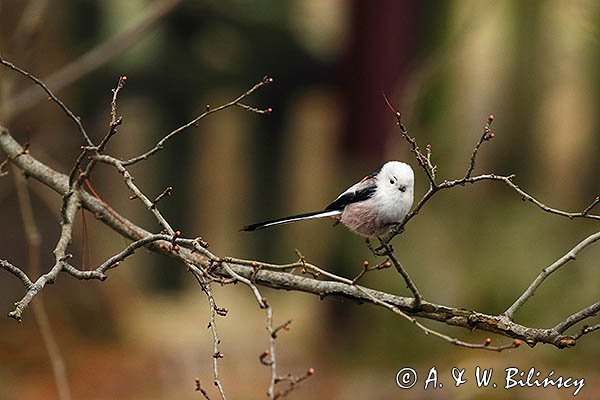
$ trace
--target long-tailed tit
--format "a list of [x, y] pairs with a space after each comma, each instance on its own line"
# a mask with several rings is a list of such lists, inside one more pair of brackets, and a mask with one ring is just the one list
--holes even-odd
[[401, 222], [411, 209], [413, 202], [414, 172], [408, 164], [397, 161], [389, 161], [378, 170], [364, 178], [341, 194], [329, 205], [324, 210], [295, 215], [249, 225], [243, 228], [244, 231], [253, 231], [272, 226], [319, 218], [332, 217], [338, 220], [353, 232], [366, 237], [378, 236], [387, 232], [393, 225]]

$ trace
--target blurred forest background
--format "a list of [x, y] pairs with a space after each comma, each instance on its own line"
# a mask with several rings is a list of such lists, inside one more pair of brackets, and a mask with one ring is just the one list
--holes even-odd
[[[278, 262], [294, 261], [297, 248], [313, 263], [352, 278], [366, 260], [376, 261], [358, 236], [322, 220], [251, 233], [237, 232], [241, 226], [260, 220], [322, 208], [342, 190], [389, 159], [407, 160], [416, 170], [416, 197], [424, 193], [427, 185], [381, 96], [383, 90], [403, 113], [405, 124], [422, 146], [431, 143], [441, 179], [463, 175], [488, 114], [495, 114], [494, 138], [481, 149], [476, 172], [516, 173], [518, 185], [553, 207], [580, 212], [599, 193], [600, 1], [497, 1], [201, 0], [66, 1], [4, 0], [0, 2], [0, 50], [3, 56], [36, 75], [55, 83], [78, 72], [63, 69], [89, 51], [115, 38], [104, 50], [115, 54], [57, 92], [98, 141], [108, 129], [111, 91], [121, 74], [129, 77], [118, 103], [124, 121], [108, 152], [123, 157], [138, 155], [169, 131], [198, 115], [208, 103], [214, 107], [237, 96], [268, 74], [276, 82], [252, 96], [246, 103], [274, 110], [266, 117], [235, 108], [216, 114], [173, 140], [155, 157], [132, 168], [137, 184], [152, 197], [171, 185], [175, 193], [160, 204], [163, 214], [188, 237], [203, 236], [216, 254]], [[110, 273], [107, 282], [80, 282], [65, 276], [44, 291], [44, 301], [65, 362], [73, 399], [197, 399], [194, 377], [212, 389], [211, 342], [205, 296], [180, 264], [141, 251]], [[427, 336], [406, 321], [382, 309], [302, 294], [262, 289], [274, 308], [275, 323], [293, 319], [291, 330], [278, 338], [280, 371], [301, 374], [310, 366], [318, 371], [291, 398], [353, 399], [478, 399], [571, 398], [572, 389], [478, 389], [473, 383], [434, 391], [401, 391], [395, 384], [395, 372], [408, 365], [423, 373], [434, 365], [447, 377], [451, 367], [537, 370], [587, 379], [580, 398], [600, 398], [600, 342], [597, 334], [583, 338], [574, 349], [560, 350], [544, 345], [499, 353], [466, 350]], [[395, 241], [396, 252], [427, 300], [494, 314], [504, 311], [539, 272], [599, 226], [591, 221], [570, 220], [541, 212], [498, 183], [484, 183], [445, 192], [436, 197]], [[30, 142], [32, 154], [61, 172], [70, 171], [82, 139], [69, 120], [28, 81], [3, 67], [0, 71], [0, 120], [21, 143]], [[270, 371], [257, 360], [268, 344], [263, 313], [244, 287], [227, 287], [214, 291], [219, 305], [231, 310], [219, 323], [224, 358], [221, 362], [223, 384], [231, 398], [264, 399]], [[30, 308], [21, 324], [0, 317], [0, 399], [58, 399], [47, 353]], [[516, 317], [516, 321], [544, 328], [599, 299], [600, 246], [590, 248], [546, 283]], [[0, 257], [27, 266], [27, 248], [12, 174], [0, 179]], [[130, 201], [121, 177], [108, 167], [99, 167], [91, 182], [110, 205], [152, 231], [159, 227], [139, 202]], [[35, 181], [29, 183], [42, 240], [42, 268], [50, 266], [58, 231], [60, 198]], [[88, 215], [87, 228], [92, 259], [98, 264], [128, 243]], [[384, 270], [368, 274], [361, 283], [394, 293], [409, 295], [396, 271]], [[4, 316], [23, 293], [22, 284], [4, 270], [0, 274], [0, 311]], [[433, 328], [480, 343], [486, 336], [428, 322]], [[160, 6], [165, 15], [145, 29], [119, 36], [144, 20]], [[79, 219], [71, 252], [80, 260], [84, 240]]]

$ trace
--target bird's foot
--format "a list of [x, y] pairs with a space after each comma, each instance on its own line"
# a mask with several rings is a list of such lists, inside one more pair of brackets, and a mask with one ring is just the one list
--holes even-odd
[[393, 251], [393, 250], [392, 246], [384, 242], [380, 239], [379, 240], [381, 244], [380, 246], [376, 247], [374, 247], [369, 238], [365, 238], [365, 242], [367, 246], [375, 256], [384, 256], [388, 254]]

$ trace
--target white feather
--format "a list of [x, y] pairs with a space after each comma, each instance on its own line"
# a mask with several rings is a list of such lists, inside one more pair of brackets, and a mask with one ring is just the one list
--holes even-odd
[[267, 227], [296, 222], [306, 220], [316, 219], [333, 216], [339, 215], [343, 212], [339, 210], [334, 210], [330, 211], [324, 211], [320, 213], [307, 216], [295, 216], [279, 220], [264, 224], [262, 227]]

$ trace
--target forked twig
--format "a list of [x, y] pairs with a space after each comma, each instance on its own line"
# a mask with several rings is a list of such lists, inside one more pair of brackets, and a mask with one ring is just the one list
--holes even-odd
[[244, 99], [263, 87], [273, 82], [273, 78], [265, 76], [261, 81], [257, 83], [251, 88], [239, 96], [232, 100], [215, 108], [206, 107], [208, 108], [202, 113], [187, 123], [177, 128], [166, 135], [152, 148], [140, 155], [127, 160], [122, 161], [122, 166], [128, 166], [149, 158], [164, 147], [165, 143], [181, 132], [195, 125], [204, 118], [212, 114], [233, 106], [238, 106], [250, 111], [262, 113], [262, 111], [239, 103]]

